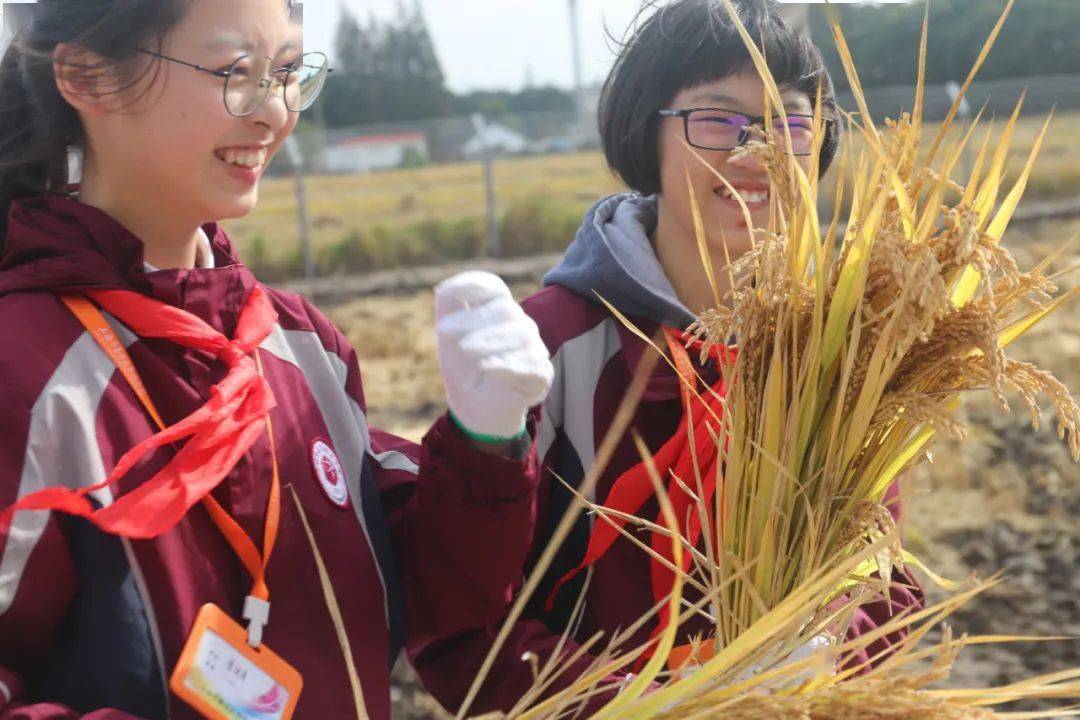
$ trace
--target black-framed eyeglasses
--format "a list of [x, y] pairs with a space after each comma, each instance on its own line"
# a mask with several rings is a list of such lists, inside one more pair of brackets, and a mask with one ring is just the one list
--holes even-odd
[[224, 79], [223, 100], [227, 111], [236, 118], [249, 116], [258, 110], [272, 91], [282, 88], [285, 105], [290, 112], [298, 113], [310, 108], [322, 90], [328, 74], [333, 71], [325, 54], [318, 52], [305, 53], [298, 61], [274, 68], [272, 59], [242, 55], [225, 69], [214, 69], [141, 48], [135, 48], [138, 52], [181, 65]]
[[698, 149], [728, 151], [744, 145], [751, 137], [751, 129], [756, 127], [762, 130], [769, 124], [775, 132], [775, 141], [788, 153], [797, 156], [807, 156], [812, 153], [814, 121], [814, 115], [788, 114], [786, 118], [776, 117], [753, 116], [722, 108], [694, 108], [690, 109], [665, 109], [658, 112], [663, 117], [683, 118], [686, 141]]

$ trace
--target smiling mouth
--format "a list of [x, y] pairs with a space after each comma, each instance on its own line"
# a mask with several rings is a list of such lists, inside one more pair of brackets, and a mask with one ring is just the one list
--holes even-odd
[[227, 148], [221, 150], [215, 151], [215, 156], [221, 161], [234, 166], [247, 169], [253, 169], [263, 167], [267, 160], [268, 153], [266, 148], [254, 149], [247, 149]]
[[[767, 203], [770, 198], [770, 191], [767, 189], [751, 189], [735, 187], [738, 196], [746, 205], [751, 206], [761, 205]], [[715, 194], [724, 199], [735, 201], [735, 197], [731, 191], [725, 185], [714, 190]]]

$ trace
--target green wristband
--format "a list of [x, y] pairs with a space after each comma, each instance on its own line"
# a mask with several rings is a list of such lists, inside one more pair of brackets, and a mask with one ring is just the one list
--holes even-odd
[[527, 431], [527, 425], [523, 422], [521, 430], [513, 436], [509, 437], [490, 435], [475, 432], [466, 427], [451, 409], [449, 415], [452, 421], [465, 436], [471, 440], [486, 444], [502, 444], [514, 442], [524, 437]]

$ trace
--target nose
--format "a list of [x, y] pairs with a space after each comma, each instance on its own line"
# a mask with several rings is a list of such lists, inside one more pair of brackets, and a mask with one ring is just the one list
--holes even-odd
[[[760, 174], [765, 172], [765, 168], [758, 158], [748, 152], [732, 152], [727, 153], [727, 164], [745, 171], [749, 174]], [[751, 133], [750, 139], [755, 139]]]
[[291, 114], [287, 108], [284, 96], [284, 82], [280, 79], [275, 77], [268, 80], [270, 85], [266, 96], [258, 108], [247, 119], [251, 122], [278, 132], [289, 124]]

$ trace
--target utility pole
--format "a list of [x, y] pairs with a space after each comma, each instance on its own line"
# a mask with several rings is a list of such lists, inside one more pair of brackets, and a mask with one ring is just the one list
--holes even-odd
[[501, 256], [501, 240], [498, 222], [495, 171], [494, 165], [495, 159], [495, 149], [491, 143], [490, 133], [486, 119], [481, 113], [476, 113], [471, 116], [471, 121], [477, 137], [481, 140], [485, 185], [485, 194], [487, 214], [487, 226], [489, 242], [488, 257], [497, 258]]
[[294, 134], [289, 136], [285, 140], [283, 148], [292, 166], [294, 178], [294, 188], [297, 206], [297, 216], [305, 277], [308, 284], [310, 298], [315, 301], [314, 264], [310, 238], [310, 227], [308, 216], [307, 200], [304, 179], [304, 169], [303, 154]]
[[583, 125], [585, 111], [583, 71], [582, 66], [580, 32], [578, 9], [578, 0], [567, 0], [570, 26], [573, 70], [574, 76], [574, 90], [576, 114], [576, 119], [579, 125]]

